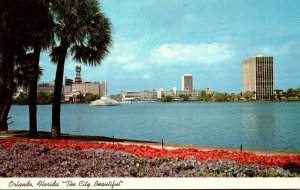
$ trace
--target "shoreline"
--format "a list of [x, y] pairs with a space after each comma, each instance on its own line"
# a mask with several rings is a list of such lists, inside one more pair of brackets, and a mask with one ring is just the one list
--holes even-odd
[[[162, 142], [146, 141], [141, 140], [127, 139], [115, 138], [103, 136], [92, 136], [82, 135], [66, 134], [62, 134], [60, 139], [69, 140], [80, 141], [84, 141], [98, 143], [102, 142], [107, 143], [118, 143], [124, 145], [130, 145], [149, 146], [155, 148], [162, 148]], [[164, 149], [185, 149], [192, 148], [197, 149], [203, 151], [217, 150], [221, 150], [239, 152], [241, 151], [240, 148], [221, 147], [209, 146], [197, 145], [187, 144], [165, 143], [164, 141], [163, 146]], [[300, 155], [300, 151], [294, 150], [273, 150], [255, 149], [243, 148], [242, 151], [245, 152], [249, 152], [253, 153], [257, 155], [270, 155], [268, 156], [277, 155]], [[0, 132], [0, 139], [13, 138], [31, 138], [28, 130], [9, 130], [11, 131]], [[38, 132], [36, 139], [51, 139], [51, 132], [39, 131]]]
[[[297, 103], [299, 102], [300, 104], [300, 100], [264, 100], [259, 100], [255, 101], [174, 101], [170, 102], [156, 101], [141, 101], [143, 102], [138, 101], [136, 102], [143, 103]], [[90, 104], [90, 102], [71, 103], [69, 103], [61, 102], [61, 105], [71, 105], [76, 104], [80, 105], [85, 104]], [[14, 103], [11, 105], [20, 106], [27, 106], [30, 104], [18, 104]], [[50, 104], [36, 104], [39, 105], [52, 105], [52, 103], [48, 103]], [[124, 104], [132, 104], [130, 103], [123, 103]], [[121, 103], [122, 105], [122, 101]]]

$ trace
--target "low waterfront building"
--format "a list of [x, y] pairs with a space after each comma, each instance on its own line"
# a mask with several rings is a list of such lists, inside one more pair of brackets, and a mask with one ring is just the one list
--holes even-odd
[[72, 91], [64, 96], [64, 101], [67, 102], [77, 103], [81, 102], [81, 98], [82, 96], [81, 92], [77, 90], [74, 90]]
[[144, 91], [122, 91], [121, 93], [122, 101], [152, 101], [157, 99], [157, 93], [156, 91], [152, 91], [146, 90]]
[[[38, 84], [37, 87], [37, 93], [42, 92], [47, 93], [45, 94], [49, 94], [54, 93], [54, 83], [41, 83], [43, 84]], [[62, 88], [61, 94], [64, 95], [65, 89], [65, 88], [63, 85]]]
[[54, 84], [44, 83], [40, 84], [38, 84], [37, 87], [37, 92], [43, 92], [47, 94], [50, 93], [54, 93]]

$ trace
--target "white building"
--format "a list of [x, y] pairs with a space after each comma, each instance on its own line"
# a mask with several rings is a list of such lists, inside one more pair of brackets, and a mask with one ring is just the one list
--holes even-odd
[[126, 91], [128, 92], [122, 91], [121, 93], [122, 101], [149, 101], [157, 99], [157, 92], [155, 91], [150, 91], [146, 90], [144, 91]]

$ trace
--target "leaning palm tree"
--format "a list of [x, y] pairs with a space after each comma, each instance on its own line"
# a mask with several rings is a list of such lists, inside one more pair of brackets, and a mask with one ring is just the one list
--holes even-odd
[[104, 57], [109, 53], [109, 49], [112, 43], [111, 30], [111, 23], [100, 10], [99, 4], [97, 0], [53, 0], [51, 6], [51, 11], [54, 17], [54, 21], [55, 25], [54, 30], [56, 37], [55, 41], [60, 43], [54, 47], [50, 55], [52, 62], [57, 63], [55, 82], [54, 97], [52, 111], [52, 126], [51, 130], [52, 138], [59, 138], [61, 129], [60, 122], [61, 98], [64, 70], [65, 60], [68, 54], [72, 55], [74, 60], [80, 63], [92, 65], [100, 64]]

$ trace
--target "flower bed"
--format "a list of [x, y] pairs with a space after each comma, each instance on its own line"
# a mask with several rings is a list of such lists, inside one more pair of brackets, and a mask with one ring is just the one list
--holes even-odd
[[[86, 149], [82, 150], [78, 149], [64, 147], [63, 149], [53, 148], [41, 144], [17, 143], [4, 147], [1, 142], [0, 155], [0, 177], [300, 177], [300, 173], [273, 167], [265, 168], [259, 166], [240, 164], [234, 161], [226, 160], [213, 160], [197, 161], [193, 159], [188, 159], [184, 160], [176, 158], [145, 158], [136, 156], [125, 152], [100, 149]], [[136, 151], [138, 147], [131, 147]]]
[[198, 161], [213, 160], [230, 160], [235, 161], [241, 164], [253, 164], [258, 166], [267, 167], [273, 166], [283, 168], [294, 164], [295, 167], [300, 166], [300, 155], [278, 155], [270, 156], [262, 155], [260, 156], [253, 153], [247, 152], [230, 151], [220, 150], [215, 150], [203, 151], [195, 149], [190, 148], [184, 149], [175, 149], [171, 150], [154, 148], [147, 146], [129, 145], [125, 145], [109, 143], [100, 143], [86, 142], [70, 140], [62, 140], [40, 139], [6, 139], [0, 141], [0, 147], [8, 148], [18, 142], [39, 144], [58, 149], [72, 148], [77, 150], [94, 149], [101, 149], [108, 150], [121, 151], [129, 153], [135, 155], [139, 157], [150, 158], [167, 158], [190, 159], [194, 159]]

